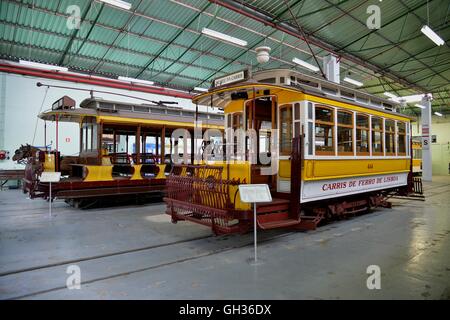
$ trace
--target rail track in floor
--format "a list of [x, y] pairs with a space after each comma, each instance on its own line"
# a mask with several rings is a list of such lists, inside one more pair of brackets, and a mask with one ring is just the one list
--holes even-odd
[[[145, 271], [156, 269], [197, 259], [253, 245], [253, 240], [252, 235], [248, 234], [247, 236], [221, 236], [217, 237], [212, 235], [192, 238], [161, 244], [127, 250], [120, 251], [94, 256], [72, 259], [49, 264], [15, 270], [8, 271], [0, 273], [0, 287], [6, 287], [5, 284], [10, 283], [23, 282], [26, 287], [27, 280], [32, 278], [52, 279], [52, 274], [63, 275], [58, 283], [59, 285], [54, 285], [56, 281], [44, 282], [47, 287], [40, 290], [31, 290], [28, 292], [7, 293], [4, 289], [0, 294], [0, 299], [23, 299], [35, 297], [43, 294], [60, 290], [67, 289], [65, 280], [68, 274], [65, 274], [66, 267], [70, 265], [79, 265], [85, 263], [89, 263], [91, 269], [94, 264], [104, 264], [108, 259], [110, 263], [118, 262], [131, 258], [134, 258], [129, 256], [138, 254], [142, 256], [137, 259], [136, 267], [124, 267], [124, 270], [118, 270], [109, 274], [93, 276], [81, 281], [81, 285], [85, 285], [97, 282], [121, 277]], [[144, 255], [160, 255], [159, 251], [172, 249], [177, 252], [177, 246], [187, 245], [199, 241], [204, 242], [209, 240], [211, 248], [194, 254], [187, 254], [184, 256], [148, 264], [148, 265], [139, 265]], [[288, 231], [277, 231], [270, 235], [266, 235], [262, 234], [259, 243], [267, 242], [281, 237], [285, 237], [296, 232], [294, 231]], [[188, 253], [198, 251], [184, 248]], [[82, 273], [84, 267], [80, 266]], [[198, 249], [198, 245], [193, 247]]]

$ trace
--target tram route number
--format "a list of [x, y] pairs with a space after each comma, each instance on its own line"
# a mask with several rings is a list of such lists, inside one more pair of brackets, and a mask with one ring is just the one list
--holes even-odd
[[188, 305], [180, 307], [179, 311], [179, 315], [191, 315], [204, 316], [208, 318], [212, 316], [216, 313], [222, 313], [225, 315], [271, 315], [271, 305], [246, 305], [242, 304], [232, 305], [224, 305], [221, 309], [213, 306], [195, 306], [187, 304]]

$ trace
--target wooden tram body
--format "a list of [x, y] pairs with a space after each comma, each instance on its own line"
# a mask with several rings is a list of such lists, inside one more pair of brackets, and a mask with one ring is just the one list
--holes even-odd
[[416, 175], [421, 175], [422, 173], [422, 148], [421, 137], [413, 137], [412, 142], [412, 149], [413, 155], [412, 153], [413, 158], [412, 160], [413, 166], [413, 174]]
[[[39, 119], [56, 122], [56, 150], [35, 150], [27, 162], [23, 186], [24, 192], [29, 194], [31, 198], [41, 197], [49, 199], [49, 184], [39, 181], [40, 174], [45, 171], [62, 172], [61, 182], [52, 184], [52, 198], [64, 199], [75, 206], [82, 206], [100, 198], [123, 196], [141, 197], [148, 195], [161, 195], [165, 188], [166, 177], [170, 171], [175, 142], [171, 137], [173, 130], [183, 128], [193, 132], [195, 118], [202, 118], [206, 123], [205, 128], [223, 129], [223, 115], [219, 114], [200, 112], [196, 115], [195, 111], [158, 105], [138, 105], [93, 98], [82, 101], [79, 108], [61, 106], [55, 109], [41, 113]], [[58, 125], [62, 122], [72, 122], [80, 125], [80, 151], [78, 156], [61, 156], [58, 150]], [[130, 150], [129, 139], [133, 139], [133, 150]], [[64, 96], [59, 104], [64, 106]]]
[[[314, 229], [320, 221], [366, 211], [372, 207], [389, 205], [384, 196], [387, 192], [398, 191], [406, 193], [412, 189], [411, 134], [410, 117], [396, 112], [396, 103], [331, 82], [302, 74], [292, 70], [277, 69], [258, 72], [247, 78], [234, 75], [227, 79], [241, 79], [241, 81], [223, 85], [227, 77], [212, 82], [221, 86], [212, 87], [209, 92], [194, 97], [194, 103], [223, 108], [225, 115], [226, 141], [223, 152], [233, 154], [222, 161], [199, 161], [194, 165], [175, 166], [167, 180], [167, 214], [172, 215], [172, 221], [187, 220], [211, 227], [216, 234], [225, 233], [244, 232], [252, 228], [253, 214], [250, 205], [240, 202], [238, 184], [263, 183], [269, 185], [273, 199], [272, 203], [257, 205], [257, 222], [260, 229], [285, 228]], [[256, 130], [256, 136], [242, 138], [240, 156], [236, 156], [240, 138], [233, 134], [237, 129]], [[271, 160], [269, 165], [263, 161], [264, 155], [269, 156]], [[268, 174], [267, 168], [274, 165], [278, 168]], [[257, 161], [251, 151], [249, 145], [254, 145]]]

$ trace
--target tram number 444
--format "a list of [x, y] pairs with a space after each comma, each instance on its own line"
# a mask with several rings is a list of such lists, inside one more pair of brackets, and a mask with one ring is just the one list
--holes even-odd
[[180, 315], [197, 315], [206, 316], [208, 319], [214, 312], [221, 313], [221, 312], [226, 315], [271, 315], [270, 309], [271, 305], [245, 305], [241, 304], [237, 305], [225, 305], [221, 309], [210, 306], [193, 306], [188, 304], [185, 306], [180, 307], [179, 312]]

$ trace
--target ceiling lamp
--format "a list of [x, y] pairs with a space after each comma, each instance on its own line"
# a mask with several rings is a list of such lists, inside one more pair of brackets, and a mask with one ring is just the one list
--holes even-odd
[[122, 9], [129, 10], [131, 9], [132, 5], [133, 4], [120, 0], [100, 0], [100, 1], [111, 5]]
[[311, 64], [307, 63], [307, 62], [297, 58], [293, 58], [292, 62], [293, 62], [301, 66], [311, 70], [315, 72], [319, 71], [320, 69], [317, 67]]
[[261, 47], [255, 48], [255, 50], [257, 54], [257, 60], [260, 64], [267, 63], [270, 59], [270, 54], [271, 48], [267, 46], [263, 46]]
[[397, 101], [409, 103], [417, 102], [422, 100], [425, 96], [424, 94], [416, 94], [418, 95], [401, 96], [396, 98], [395, 100]]
[[154, 83], [155, 82], [144, 80], [131, 78], [119, 76], [118, 79], [119, 80], [128, 82], [133, 83], [135, 83], [147, 85], [153, 85]]
[[359, 87], [363, 86], [363, 83], [356, 80], [352, 79], [348, 77], [346, 77], [342, 80], [344, 81]]
[[247, 41], [236, 38], [207, 28], [203, 28], [202, 31], [202, 33], [211, 37], [241, 46], [247, 46]]
[[440, 46], [444, 44], [445, 42], [441, 37], [434, 32], [431, 28], [426, 25], [424, 25], [421, 30], [422, 34], [423, 33], [437, 45]]
[[26, 66], [42, 69], [56, 71], [60, 71], [67, 72], [69, 68], [57, 66], [55, 65], [51, 65], [39, 63], [23, 60], [19, 60], [19, 63]]

